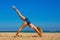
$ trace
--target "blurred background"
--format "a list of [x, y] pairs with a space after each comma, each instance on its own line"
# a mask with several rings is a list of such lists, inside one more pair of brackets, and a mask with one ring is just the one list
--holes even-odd
[[[60, 1], [56, 0], [0, 0], [0, 31], [17, 31], [19, 28], [23, 23], [23, 22], [19, 17], [15, 11], [16, 10], [13, 10], [12, 6], [16, 6], [21, 12], [23, 16], [28, 17], [33, 24], [39, 27], [45, 32], [47, 31], [52, 32], [59, 32], [60, 30]], [[33, 30], [27, 26], [21, 31], [35, 31]]]

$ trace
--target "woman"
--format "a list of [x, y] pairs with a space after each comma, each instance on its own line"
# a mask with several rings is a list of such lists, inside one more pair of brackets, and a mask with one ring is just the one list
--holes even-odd
[[21, 15], [20, 11], [14, 6], [12, 6], [15, 11], [16, 11], [18, 15], [24, 22], [21, 26], [17, 32], [15, 37], [18, 36], [20, 35], [18, 35], [21, 30], [26, 26], [28, 25], [28, 26], [36, 31], [41, 38], [42, 34], [42, 30], [38, 27], [37, 27], [31, 23], [31, 21], [27, 18], [25, 18], [25, 17]]

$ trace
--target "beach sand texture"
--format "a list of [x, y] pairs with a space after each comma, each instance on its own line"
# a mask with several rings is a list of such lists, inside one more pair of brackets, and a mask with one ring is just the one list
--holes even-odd
[[5, 32], [1, 33], [0, 34], [0, 40], [60, 40], [60, 33], [43, 33], [43, 36], [41, 37], [39, 37], [37, 33], [19, 33], [20, 36], [15, 38], [14, 37], [16, 33], [10, 32], [3, 33]]

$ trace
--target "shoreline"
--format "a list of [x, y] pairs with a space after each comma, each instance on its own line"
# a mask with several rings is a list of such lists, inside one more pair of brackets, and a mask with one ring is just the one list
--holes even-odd
[[[34, 31], [21, 31], [21, 33], [37, 33]], [[52, 31], [45, 31], [42, 33], [60, 33], [60, 31], [50, 32]], [[0, 33], [5, 33], [9, 32], [10, 34], [10, 32], [15, 33], [18, 31], [0, 31]]]

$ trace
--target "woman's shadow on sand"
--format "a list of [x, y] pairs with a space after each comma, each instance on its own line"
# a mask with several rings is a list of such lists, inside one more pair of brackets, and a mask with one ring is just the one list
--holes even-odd
[[[30, 36], [24, 36], [21, 35], [17, 37], [40, 37], [36, 35]], [[15, 36], [14, 37], [15, 39]]]

